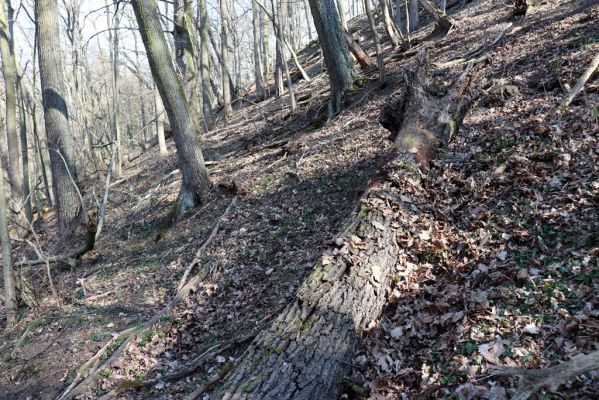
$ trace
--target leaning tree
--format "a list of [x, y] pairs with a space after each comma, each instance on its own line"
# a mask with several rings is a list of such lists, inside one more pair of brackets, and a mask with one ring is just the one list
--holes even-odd
[[193, 119], [183, 86], [177, 76], [173, 64], [160, 22], [156, 0], [133, 0], [132, 4], [146, 51], [152, 74], [166, 110], [171, 126], [183, 179], [178, 199], [178, 205], [173, 217], [178, 218], [184, 215], [192, 208], [204, 202], [210, 183], [200, 144], [196, 136], [198, 131], [196, 123]]

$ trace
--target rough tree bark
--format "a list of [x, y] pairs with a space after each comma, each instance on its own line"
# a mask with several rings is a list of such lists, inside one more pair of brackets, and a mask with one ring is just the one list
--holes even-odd
[[469, 66], [450, 92], [443, 98], [436, 98], [426, 93], [427, 65], [425, 54], [420, 52], [416, 71], [406, 73], [406, 88], [398, 99], [384, 109], [381, 121], [395, 136], [394, 146], [388, 162], [378, 178], [372, 181], [347, 229], [335, 242], [338, 247], [326, 252], [311, 274], [297, 292], [296, 297], [275, 320], [270, 327], [259, 334], [212, 398], [231, 400], [246, 399], [336, 399], [339, 392], [339, 385], [351, 366], [353, 352], [359, 344], [361, 332], [375, 327], [386, 301], [386, 296], [397, 267], [401, 269], [409, 257], [410, 247], [399, 244], [417, 239], [412, 234], [414, 217], [435, 218], [419, 205], [427, 203], [425, 190], [420, 186], [421, 168], [426, 168], [438, 145], [445, 142], [457, 128], [472, 98], [471, 89], [474, 69]]
[[0, 243], [2, 246], [3, 270], [4, 292], [4, 299], [7, 317], [7, 328], [11, 327], [15, 324], [17, 307], [16, 290], [16, 285], [12, 263], [11, 246], [8, 228], [6, 199], [4, 185], [4, 171], [0, 165]]
[[21, 215], [24, 198], [24, 186], [23, 177], [20, 172], [20, 163], [19, 136], [17, 129], [16, 119], [17, 111], [16, 107], [17, 97], [16, 89], [17, 77], [17, 72], [12, 41], [12, 36], [7, 15], [7, 11], [10, 6], [9, 1], [3, 1], [0, 5], [0, 50], [2, 57], [3, 74], [5, 85], [5, 90], [6, 106], [5, 110], [8, 153], [9, 179], [12, 197], [16, 205], [15, 211], [19, 213], [18, 220], [22, 220]]
[[62, 59], [62, 55], [59, 32], [59, 20], [57, 0], [36, 0], [35, 4], [39, 53], [39, 62], [45, 123], [51, 164], [54, 196], [56, 206], [59, 232], [63, 235], [68, 233], [80, 216], [82, 210], [76, 185], [77, 179], [73, 141], [69, 129], [67, 104], [64, 96]]
[[192, 208], [204, 202], [210, 185], [208, 173], [196, 134], [197, 130], [191, 115], [183, 87], [176, 75], [165, 38], [162, 32], [156, 0], [134, 0], [132, 4], [146, 51], [153, 77], [165, 107], [173, 134], [182, 175], [182, 183], [178, 199], [178, 205], [173, 215], [175, 219], [183, 216]]
[[206, 0], [198, 0], [197, 4], [198, 26], [200, 45], [199, 64], [201, 80], [202, 100], [204, 123], [207, 131], [213, 130], [214, 124], [214, 117], [212, 113], [213, 101], [210, 73], [210, 56], [208, 48], [209, 39], [208, 32], [208, 28], [209, 22], [206, 3]]
[[231, 116], [233, 112], [231, 104], [231, 86], [228, 65], [229, 61], [228, 36], [229, 27], [228, 26], [229, 15], [228, 10], [228, 6], [226, 0], [219, 0], [221, 16], [221, 71], [224, 113], [225, 119], [227, 119]]
[[259, 18], [259, 11], [256, 5], [258, 0], [251, 0], [252, 8], [253, 36], [254, 78], [256, 89], [256, 96], [259, 100], [263, 100], [265, 96], [263, 85], [262, 62], [260, 52], [260, 45]]
[[201, 103], [199, 95], [199, 86], [197, 69], [195, 63], [195, 55], [197, 46], [195, 42], [193, 28], [192, 4], [190, 0], [174, 0], [173, 15], [174, 13], [174, 26], [173, 35], [175, 47], [175, 58], [179, 73], [182, 79], [193, 117], [198, 126], [200, 122], [201, 110]]
[[381, 83], [384, 83], [386, 78], [386, 72], [380, 43], [380, 39], [376, 28], [376, 24], [370, 8], [369, 0], [364, 0], [364, 8], [368, 19], [369, 25], [373, 35], [373, 39], [375, 46], [377, 57], [377, 61], [379, 72], [379, 79]]
[[315, 26], [318, 34], [320, 44], [323, 52], [331, 86], [331, 98], [329, 104], [329, 116], [339, 113], [342, 106], [343, 99], [347, 90], [352, 86], [354, 78], [353, 64], [349, 54], [346, 32], [342, 27], [334, 0], [309, 0], [309, 3]]

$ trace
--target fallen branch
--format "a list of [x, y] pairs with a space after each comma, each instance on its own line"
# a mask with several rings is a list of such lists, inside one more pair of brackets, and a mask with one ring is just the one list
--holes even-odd
[[599, 66], [599, 51], [593, 59], [589, 67], [585, 71], [582, 75], [577, 82], [575, 86], [568, 94], [565, 99], [561, 103], [558, 111], [563, 112], [571, 103], [578, 94], [583, 88], [585, 84]]
[[45, 264], [47, 265], [51, 263], [62, 262], [68, 262], [69, 260], [78, 259], [94, 248], [97, 228], [97, 214], [94, 212], [89, 212], [87, 219], [87, 223], [86, 240], [85, 244], [75, 251], [69, 254], [50, 257], [43, 257], [38, 252], [38, 260], [26, 260], [15, 263], [14, 266], [16, 267], [28, 265], [29, 266], [33, 266], [41, 264]]
[[[67, 388], [56, 400], [62, 400], [68, 397], [70, 393], [77, 385], [83, 373], [87, 370], [93, 367], [107, 351], [119, 338], [132, 332], [136, 328], [130, 328], [117, 334], [91, 358], [86, 362], [79, 368], [75, 377], [71, 383]], [[90, 374], [97, 370], [97, 368], [90, 372]]]
[[215, 373], [207, 380], [201, 384], [187, 397], [186, 396], [186, 400], [195, 400], [207, 390], [211, 388], [215, 384], [223, 378], [230, 370], [230, 364], [227, 364]]
[[574, 357], [569, 361], [552, 367], [532, 370], [521, 368], [500, 367], [494, 368], [491, 372], [496, 376], [515, 376], [519, 378], [519, 385], [516, 392], [512, 397], [512, 400], [526, 400], [543, 387], [557, 386], [578, 375], [594, 370], [599, 369], [599, 350], [585, 355], [581, 354]]
[[238, 197], [237, 196], [232, 199], [229, 205], [224, 212], [219, 218], [210, 235], [198, 250], [195, 255], [194, 259], [192, 261], [186, 269], [177, 287], [177, 291], [180, 291], [185, 285], [188, 277], [191, 271], [195, 265], [199, 262], [202, 255], [207, 246], [210, 244], [216, 235], [220, 227], [221, 222], [231, 209], [236, 202]]
[[[136, 329], [130, 332], [126, 338], [120, 345], [104, 363], [97, 367], [82, 381], [64, 393], [59, 398], [60, 400], [71, 399], [81, 394], [97, 381], [99, 372], [105, 369], [113, 366], [130, 343], [134, 341], [141, 333], [147, 330], [157, 323], [160, 319], [166, 315], [188, 296], [189, 293], [197, 287], [197, 286], [209, 273], [208, 266], [206, 266], [195, 276], [188, 282], [181, 287], [179, 287], [187, 278], [191, 269], [198, 261], [198, 254], [187, 268], [180, 282], [176, 293], [172, 300], [149, 320]], [[223, 217], [230, 209], [237, 199], [234, 198], [224, 214], [220, 217], [218, 224]], [[202, 246], [198, 252], [199, 253], [206, 246]]]
[[490, 43], [484, 43], [476, 48], [459, 57], [452, 58], [446, 62], [442, 63], [433, 63], [434, 66], [438, 68], [444, 68], [472, 61], [478, 57], [486, 53], [490, 49], [494, 47], [502, 38], [506, 33], [513, 25], [512, 23], [508, 23], [504, 29], [502, 29], [498, 36]]

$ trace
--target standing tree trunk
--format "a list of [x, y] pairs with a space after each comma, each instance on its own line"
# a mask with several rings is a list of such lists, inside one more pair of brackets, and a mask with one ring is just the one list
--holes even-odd
[[390, 13], [390, 6], [388, 0], [380, 0], [380, 5], [383, 16], [385, 29], [394, 47], [398, 47], [402, 43], [401, 32], [395, 29], [395, 26], [392, 20]]
[[417, 30], [419, 26], [419, 7], [418, 0], [409, 0], [407, 12], [408, 17], [407, 26], [407, 33], [411, 33]]
[[226, 0], [219, 0], [220, 5], [221, 17], [221, 70], [224, 113], [225, 119], [227, 119], [231, 116], [233, 112], [231, 104], [231, 93], [230, 78], [228, 66], [229, 61], [228, 36], [228, 21], [229, 19], [228, 8]]
[[6, 202], [3, 167], [0, 167], [0, 243], [2, 246], [3, 270], [4, 290], [4, 299], [7, 317], [7, 328], [11, 328], [16, 321], [17, 302], [16, 295], [16, 284], [12, 262], [10, 236], [9, 238], [7, 215], [7, 206]]
[[158, 141], [159, 147], [159, 151], [160, 155], [164, 156], [168, 155], [168, 151], [165, 140], [165, 134], [164, 130], [165, 118], [164, 120], [165, 113], [164, 106], [159, 92], [155, 87], [154, 91], [155, 109], [156, 116], [155, 121], [156, 133]]
[[175, 49], [175, 57], [177, 66], [184, 85], [191, 112], [197, 126], [199, 125], [201, 110], [197, 69], [195, 63], [195, 55], [197, 46], [194, 41], [193, 22], [191, 0], [175, 0], [173, 9], [174, 17], [174, 27], [173, 34]]
[[349, 53], [345, 32], [341, 24], [334, 0], [309, 0], [311, 11], [319, 38], [320, 44], [323, 52], [331, 86], [331, 96], [329, 104], [329, 117], [340, 112], [346, 91], [352, 86], [354, 78], [353, 64]]
[[200, 47], [200, 69], [202, 89], [202, 101], [204, 122], [208, 132], [214, 127], [214, 118], [212, 112], [213, 102], [210, 72], [210, 56], [208, 48], [209, 37], [208, 34], [209, 21], [207, 11], [206, 0], [198, 0], [198, 17], [199, 25]]
[[57, 0], [36, 0], [35, 5], [38, 34], [39, 60], [44, 114], [51, 164], [55, 202], [57, 209], [58, 228], [61, 234], [68, 233], [80, 216], [82, 210], [76, 185], [77, 179], [77, 170], [75, 164], [73, 141], [69, 129], [67, 104], [64, 96], [62, 58], [59, 31], [59, 18]]
[[119, 10], [119, 4], [116, 0], [112, 0], [115, 7], [114, 12], [114, 26], [112, 23], [112, 19], [109, 13], [107, 13], [109, 32], [111, 75], [112, 90], [111, 113], [111, 123], [112, 139], [115, 143], [116, 149], [116, 156], [113, 169], [114, 177], [118, 179], [122, 176], [122, 153], [121, 114], [119, 103], [119, 79], [120, 75], [119, 70], [119, 49], [120, 33], [119, 33], [122, 10]]
[[260, 51], [260, 37], [259, 26], [258, 13], [259, 11], [256, 5], [257, 0], [252, 0], [252, 10], [253, 32], [253, 40], [254, 74], [256, 89], [256, 96], [259, 100], [263, 100], [265, 96], [263, 85], [262, 63]]
[[6, 128], [8, 152], [9, 179], [13, 201], [16, 203], [16, 210], [18, 214], [19, 225], [23, 222], [22, 216], [24, 196], [23, 177], [20, 172], [20, 163], [19, 136], [17, 130], [16, 117], [17, 113], [16, 108], [17, 95], [16, 91], [17, 77], [17, 73], [12, 38], [12, 34], [7, 15], [7, 11], [10, 7], [9, 0], [0, 3], [0, 51], [2, 56], [3, 76], [4, 76], [6, 99]]
[[369, 0], [364, 0], [364, 7], [368, 20], [371, 29], [373, 34], [373, 40], [374, 40], [377, 57], [377, 61], [379, 72], [379, 79], [381, 83], [384, 83], [386, 79], [386, 73], [379, 36], [373, 16], [370, 7]]
[[177, 78], [169, 52], [166, 40], [162, 32], [156, 0], [133, 0], [132, 4], [146, 51], [153, 76], [167, 112], [173, 134], [182, 175], [182, 183], [178, 199], [178, 206], [173, 214], [173, 218], [179, 218], [183, 216], [192, 208], [204, 202], [210, 185], [208, 173], [204, 161], [200, 145], [196, 135], [197, 129], [191, 116], [188, 103], [181, 82]]
[[344, 4], [343, 3], [344, 0], [336, 0], [336, 3], [341, 23], [343, 29], [347, 31], [348, 30], [347, 21]]
[[[308, 399], [328, 400], [338, 398], [341, 380], [349, 373], [354, 352], [358, 346], [361, 334], [375, 326], [381, 315], [393, 277], [413, 257], [412, 248], [403, 244], [417, 239], [413, 233], [415, 215], [420, 220], [434, 219], [436, 215], [426, 208], [427, 192], [420, 183], [422, 175], [420, 169], [426, 166], [437, 145], [444, 142], [458, 126], [471, 100], [470, 90], [473, 69], [469, 67], [448, 95], [442, 98], [431, 98], [425, 91], [427, 65], [423, 51], [418, 58], [417, 72], [408, 74], [407, 87], [402, 100], [387, 107], [381, 118], [396, 137], [390, 160], [363, 196], [346, 232], [335, 241], [338, 245], [325, 254], [292, 300], [272, 324], [258, 335], [224, 383], [211, 398], [227, 400], [263, 399], [267, 400]], [[410, 200], [403, 200], [402, 194], [410, 192]]]

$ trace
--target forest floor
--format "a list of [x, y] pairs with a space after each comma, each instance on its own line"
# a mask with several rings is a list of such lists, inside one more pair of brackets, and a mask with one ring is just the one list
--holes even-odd
[[[468, 114], [459, 133], [422, 176], [434, 221], [413, 221], [416, 239], [405, 243], [413, 255], [397, 278], [380, 324], [365, 334], [342, 398], [506, 399], [517, 381], [490, 375], [491, 366], [545, 367], [597, 349], [599, 332], [599, 212], [599, 81], [596, 74], [564, 115], [552, 112], [599, 50], [599, 5], [593, 1], [542, 1], [531, 7], [525, 19], [510, 24], [508, 4], [480, 0], [452, 12], [457, 26], [444, 38], [429, 38], [430, 26], [414, 36], [415, 46], [428, 49], [434, 83], [430, 88], [442, 92], [465, 65], [440, 65], [486, 43], [490, 59], [479, 75], [481, 95]], [[120, 398], [183, 399], [221, 365], [240, 357], [248, 343], [234, 341], [257, 332], [294, 296], [295, 291], [339, 233], [384, 159], [391, 142], [377, 120], [382, 106], [400, 87], [404, 70], [413, 66], [413, 54], [396, 53], [386, 42], [388, 84], [381, 89], [376, 72], [367, 73], [352, 92], [344, 112], [327, 123], [319, 116], [327, 101], [327, 79], [310, 48], [303, 52], [301, 60], [310, 66], [311, 82], [299, 82], [295, 88], [302, 105], [293, 115], [286, 96], [240, 107], [232, 119], [201, 139], [214, 187], [205, 206], [174, 226], [168, 220], [181, 182], [175, 155], [161, 159], [155, 147], [125, 167], [123, 177], [111, 186], [105, 230], [94, 251], [85, 255], [79, 267], [56, 266], [51, 273], [61, 301], [50, 298], [44, 267], [23, 268], [22, 274], [36, 286], [41, 306], [23, 315], [18, 325], [0, 336], [0, 399], [53, 399], [66, 389], [80, 367], [120, 331], [143, 324], [170, 301], [186, 268], [196, 259], [206, 275], [196, 289], [170, 313], [132, 342], [114, 367], [100, 371], [101, 379], [87, 398], [99, 398], [118, 387]], [[538, 399], [585, 399], [599, 397], [598, 373], [594, 372], [538, 394]], [[45, 250], [52, 254], [58, 249], [51, 219], [38, 224], [36, 231]], [[211, 354], [194, 372], [173, 383], [159, 379], [185, 367], [206, 352]], [[354, 35], [374, 57], [364, 17], [352, 22]], [[141, 389], [135, 386], [154, 379], [154, 383]]]

